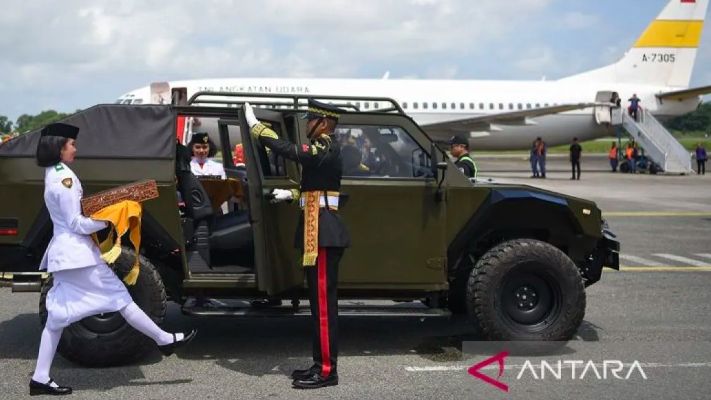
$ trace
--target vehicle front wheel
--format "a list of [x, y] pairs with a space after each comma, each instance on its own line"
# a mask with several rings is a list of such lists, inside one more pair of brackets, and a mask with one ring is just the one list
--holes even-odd
[[583, 320], [586, 302], [583, 282], [577, 267], [569, 257], [557, 248], [547, 243], [530, 239], [516, 239], [498, 245], [487, 252], [475, 265], [468, 280], [467, 295], [468, 313], [473, 317], [485, 338], [492, 340], [535, 340], [558, 341], [569, 340], [575, 333]]
[[[85, 318], [65, 328], [58, 346], [58, 352], [68, 360], [84, 366], [99, 367], [123, 365], [138, 361], [155, 348], [155, 342], [131, 327], [117, 311]], [[156, 267], [144, 257], [140, 256], [140, 271], [136, 284], [127, 288], [135, 303], [155, 322], [160, 325], [164, 321], [167, 305], [165, 288]], [[135, 259], [133, 250], [122, 249], [122, 253], [113, 267], [119, 277], [123, 277], [130, 269]], [[39, 312], [42, 325], [47, 322], [46, 297], [53, 284], [51, 276], [42, 288], [39, 307]]]

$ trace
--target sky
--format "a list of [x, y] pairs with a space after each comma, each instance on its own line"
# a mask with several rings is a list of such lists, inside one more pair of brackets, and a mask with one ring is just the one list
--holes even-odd
[[[404, 78], [435, 79], [555, 79], [612, 63], [619, 59], [666, 4], [667, 0], [290, 0], [239, 1], [235, 0], [3, 0], [0, 24], [0, 112], [14, 121], [21, 113], [34, 114], [47, 109], [69, 112], [100, 103], [112, 102], [122, 94], [153, 82], [185, 79], [255, 77], [305, 77], [380, 78], [389, 70], [391, 79]], [[711, 28], [706, 24], [691, 85], [711, 85]]]

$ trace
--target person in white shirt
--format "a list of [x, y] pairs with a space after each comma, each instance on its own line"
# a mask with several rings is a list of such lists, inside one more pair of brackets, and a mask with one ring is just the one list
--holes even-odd
[[197, 176], [218, 176], [222, 179], [226, 179], [226, 175], [222, 164], [212, 160], [218, 149], [209, 137], [207, 133], [203, 132], [198, 132], [193, 134], [188, 146], [192, 153], [192, 157], [190, 165], [192, 173]]
[[83, 192], [81, 182], [67, 165], [74, 161], [76, 152], [75, 141], [80, 128], [68, 124], [57, 123], [46, 126], [41, 132], [36, 155], [37, 164], [45, 169], [44, 199], [53, 224], [53, 236], [41, 261], [40, 270], [46, 270], [53, 275], [53, 284], [46, 297], [47, 320], [42, 334], [36, 368], [30, 382], [30, 395], [48, 394], [59, 395], [72, 393], [71, 387], [57, 385], [49, 375], [51, 366], [63, 329], [73, 323], [92, 315], [118, 311], [132, 327], [154, 340], [163, 354], [170, 355], [177, 348], [190, 342], [196, 334], [195, 330], [186, 335], [170, 333], [162, 330], [135, 304], [123, 283], [101, 258], [100, 250], [89, 235], [107, 227], [107, 222], [94, 220], [82, 215], [80, 203]]

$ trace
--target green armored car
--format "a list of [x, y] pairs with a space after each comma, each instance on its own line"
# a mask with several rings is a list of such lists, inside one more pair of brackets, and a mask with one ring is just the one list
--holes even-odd
[[[344, 108], [335, 134], [342, 147], [343, 167], [340, 214], [351, 232], [352, 244], [343, 257], [338, 278], [341, 316], [449, 317], [453, 314], [467, 314], [473, 328], [486, 340], [568, 340], [577, 332], [585, 313], [585, 288], [600, 279], [603, 266], [618, 269], [619, 244], [608, 230], [594, 202], [526, 186], [472, 182], [461, 173], [437, 144], [391, 99], [381, 98], [312, 97]], [[71, 167], [82, 180], [85, 195], [148, 178], [157, 181], [160, 197], [144, 203], [139, 279], [128, 288], [136, 303], [158, 323], [164, 321], [168, 301], [180, 304], [184, 313], [191, 316], [280, 317], [309, 315], [303, 267], [293, 239], [300, 210], [299, 203], [272, 203], [271, 190], [298, 188], [300, 166], [269, 151], [251, 138], [241, 110], [245, 100], [256, 106], [256, 115], [280, 136], [300, 145], [307, 142], [305, 121], [299, 118], [306, 106], [307, 97], [204, 92], [194, 95], [186, 105], [99, 105], [70, 116], [64, 122], [80, 127], [77, 160]], [[0, 271], [4, 283], [19, 292], [41, 291], [39, 314], [45, 319], [44, 301], [53, 279], [36, 270], [54, 229], [42, 197], [44, 172], [34, 161], [39, 132], [32, 132], [0, 145]], [[86, 318], [65, 329], [58, 350], [67, 358], [86, 366], [131, 363], [150, 351], [152, 342], [129, 327], [117, 312]], [[222, 163], [228, 179], [194, 176], [190, 171], [183, 141], [186, 132], [206, 132], [218, 148], [215, 159]], [[121, 276], [132, 266], [135, 254], [127, 247], [113, 268]], [[255, 306], [257, 299], [271, 299], [271, 306]], [[359, 106], [368, 102], [367, 112]]]

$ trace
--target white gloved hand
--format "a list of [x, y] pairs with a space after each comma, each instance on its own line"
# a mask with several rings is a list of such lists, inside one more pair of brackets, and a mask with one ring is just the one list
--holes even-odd
[[272, 203], [276, 203], [285, 201], [289, 201], [293, 200], [293, 193], [291, 190], [279, 189], [273, 189], [271, 193], [273, 195], [273, 199], [271, 201]]
[[247, 123], [250, 128], [250, 130], [253, 126], [258, 124], [259, 122], [254, 113], [252, 106], [247, 102], [243, 104], [243, 110], [245, 117]]

